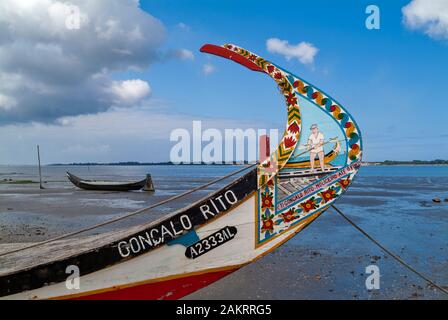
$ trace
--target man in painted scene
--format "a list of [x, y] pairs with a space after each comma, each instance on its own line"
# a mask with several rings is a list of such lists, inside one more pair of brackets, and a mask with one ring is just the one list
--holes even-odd
[[314, 172], [316, 154], [317, 154], [319, 159], [321, 170], [323, 171], [325, 170], [324, 157], [324, 151], [323, 147], [324, 141], [324, 135], [319, 130], [317, 124], [313, 124], [310, 128], [311, 132], [307, 143], [310, 149], [310, 157], [311, 171]]

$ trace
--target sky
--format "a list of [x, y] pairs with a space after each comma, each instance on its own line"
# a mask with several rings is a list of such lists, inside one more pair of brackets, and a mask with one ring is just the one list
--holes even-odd
[[[448, 0], [342, 1], [321, 0], [311, 1], [220, 1], [70, 0], [2, 0], [0, 4], [0, 164], [35, 164], [36, 144], [40, 145], [43, 163], [142, 161], [147, 162], [168, 161], [175, 142], [169, 140], [173, 129], [184, 128], [191, 131], [193, 120], [201, 120], [203, 128], [229, 129], [236, 128], [277, 128], [282, 132], [286, 118], [284, 102], [272, 80], [224, 59], [200, 53], [199, 48], [206, 43], [219, 44], [234, 43], [252, 51], [281, 66], [327, 92], [352, 114], [362, 131], [364, 146], [364, 161], [448, 159], [448, 103], [445, 97], [448, 86]], [[366, 8], [373, 3], [379, 10], [379, 29], [368, 29]]]

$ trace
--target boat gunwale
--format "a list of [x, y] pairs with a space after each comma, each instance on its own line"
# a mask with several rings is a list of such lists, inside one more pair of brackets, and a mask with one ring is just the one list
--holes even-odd
[[[256, 180], [256, 169], [253, 169], [246, 173], [221, 188], [182, 208], [176, 210], [172, 213], [168, 215], [147, 223], [140, 226], [135, 226], [128, 229], [133, 231], [126, 233], [126, 230], [116, 231], [116, 233], [123, 231], [124, 234], [110, 242], [97, 247], [93, 247], [79, 252], [65, 255], [54, 260], [31, 266], [21, 269], [0, 274], [0, 284], [5, 283], [11, 284], [8, 278], [12, 277], [17, 278], [30, 276], [30, 272], [38, 271], [47, 268], [56, 267], [56, 264], [65, 264], [70, 265], [69, 260], [79, 258], [94, 253], [97, 255], [103, 254], [105, 250], [114, 249], [121, 242], [160, 226], [165, 222], [176, 216], [191, 210], [208, 201], [215, 196], [220, 193], [242, 183], [247, 184], [253, 181], [253, 188], [243, 188], [244, 191], [251, 190], [247, 192], [243, 192], [243, 197], [230, 207], [200, 224], [193, 225], [189, 232], [203, 225], [221, 217], [249, 198], [257, 189]], [[185, 234], [183, 233], [156, 246], [148, 248], [137, 253], [133, 253], [127, 257], [121, 257], [117, 260], [97, 267], [96, 270], [90, 270], [86, 272], [81, 272], [80, 275], [86, 275], [103, 269], [132, 259], [162, 247], [171, 241]], [[6, 296], [30, 290], [38, 289], [54, 283], [58, 283], [65, 280], [48, 280], [42, 285], [25, 290], [13, 290], [10, 292], [2, 292], [2, 287], [6, 289], [11, 289], [0, 285], [0, 297]], [[64, 279], [66, 278], [66, 274], [64, 274]], [[138, 227], [139, 229], [133, 230]]]

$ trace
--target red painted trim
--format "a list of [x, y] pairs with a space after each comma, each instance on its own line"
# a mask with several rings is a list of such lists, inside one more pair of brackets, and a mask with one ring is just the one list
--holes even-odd
[[254, 71], [263, 72], [265, 71], [262, 69], [257, 65], [253, 62], [234, 52], [233, 51], [223, 47], [210, 44], [205, 44], [207, 45], [202, 46], [200, 50], [201, 52], [205, 52], [211, 54], [212, 54], [226, 58], [234, 61]]
[[120, 289], [111, 289], [111, 291], [103, 292], [75, 298], [73, 300], [173, 300], [181, 298], [202, 288], [228, 275], [237, 270], [238, 269], [230, 269], [232, 270], [217, 271], [203, 274], [195, 275], [152, 283], [137, 285], [133, 287], [128, 287]]

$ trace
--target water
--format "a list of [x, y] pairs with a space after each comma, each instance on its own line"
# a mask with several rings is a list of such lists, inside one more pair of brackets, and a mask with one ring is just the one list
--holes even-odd
[[[273, 253], [188, 298], [206, 299], [447, 299], [446, 295], [428, 286], [426, 282], [409, 271], [392, 259], [340, 217], [334, 210], [330, 209], [311, 225]], [[448, 202], [435, 203], [431, 200], [435, 197], [443, 199], [448, 198], [448, 166], [370, 166], [361, 168], [359, 173], [349, 190], [336, 204], [337, 207], [384, 245], [437, 283], [446, 286], [448, 281]], [[367, 277], [366, 268], [370, 265], [376, 265], [380, 271], [380, 290], [367, 290], [365, 283]]]
[[[169, 176], [182, 178], [201, 177], [216, 177], [227, 174], [241, 167], [232, 165], [224, 166], [213, 166], [191, 165], [176, 166], [151, 165], [147, 166], [43, 166], [43, 179], [55, 181], [65, 180], [65, 172], [68, 171], [81, 176], [96, 178], [113, 177], [120, 177], [123, 179], [135, 179], [142, 178], [147, 173], [151, 173], [153, 177], [165, 177]], [[373, 177], [377, 176], [386, 177], [448, 177], [448, 166], [429, 166], [421, 165], [417, 166], [405, 165], [398, 165], [394, 166], [366, 166], [361, 168], [358, 176], [367, 177]], [[24, 179], [32, 179], [37, 180], [38, 176], [38, 170], [37, 166], [10, 166], [0, 165], [0, 180], [5, 178]]]
[[[58, 182], [62, 181], [66, 183], [65, 173], [68, 171], [83, 178], [102, 179], [106, 178], [109, 179], [119, 178], [123, 180], [132, 180], [144, 178], [147, 173], [151, 174], [153, 178], [170, 177], [176, 177], [180, 179], [189, 178], [218, 177], [226, 174], [241, 167], [235, 166], [212, 166], [192, 165], [174, 166], [150, 165], [148, 166], [44, 166], [42, 169], [43, 180]], [[37, 166], [8, 166], [0, 165], [0, 180], [5, 178], [22, 179], [29, 179], [38, 180], [38, 170]]]
[[[444, 297], [386, 255], [330, 209], [307, 228], [283, 246], [260, 260], [222, 280], [190, 296], [191, 298], [228, 299], [422, 299], [432, 298], [439, 299]], [[0, 184], [0, 243], [30, 239], [36, 241], [101, 221], [125, 212], [134, 210], [196, 186], [241, 168], [237, 166], [134, 166], [128, 167], [114, 166], [44, 167], [43, 172], [47, 193], [39, 193], [35, 184], [20, 185]], [[448, 166], [363, 166], [349, 190], [336, 204], [343, 211], [373, 236], [412, 265], [442, 285], [448, 285], [448, 202], [443, 202], [448, 196]], [[125, 194], [105, 193], [100, 195], [77, 190], [64, 177], [66, 170], [85, 178], [134, 180], [143, 178], [146, 173], [152, 173], [157, 191], [153, 196], [139, 191]], [[0, 179], [37, 180], [37, 168], [32, 166], [0, 166]], [[365, 286], [365, 268], [372, 264], [378, 265], [381, 273], [381, 290], [368, 291]], [[67, 208], [70, 201], [85, 208], [81, 212]], [[227, 180], [196, 195], [202, 196], [222, 186]], [[160, 216], [176, 208], [169, 207], [156, 213]], [[144, 215], [130, 224], [136, 224], [150, 217]], [[433, 203], [433, 197], [441, 197], [443, 203]], [[195, 200], [191, 198], [178, 206]]]
[[367, 177], [381, 176], [382, 177], [448, 177], [448, 166], [429, 166], [421, 165], [417, 166], [407, 165], [398, 165], [394, 166], [370, 166], [362, 167], [360, 171], [360, 176]]
[[[0, 166], [0, 244], [16, 242], [41, 241], [99, 223], [124, 214], [135, 211], [206, 183], [212, 180], [242, 168], [241, 166], [203, 166], [190, 165], [186, 166], [47, 166], [42, 168], [44, 190], [39, 190], [38, 177], [38, 168], [34, 166]], [[155, 220], [186, 206], [229, 183], [232, 179], [227, 179], [196, 192], [177, 201], [169, 203], [133, 217], [95, 230], [85, 235], [110, 231], [128, 227]], [[86, 179], [135, 181], [143, 179], [147, 173], [151, 173], [156, 190], [155, 194], [141, 191], [123, 193], [88, 191], [79, 189], [69, 182], [65, 175], [67, 171]], [[9, 179], [15, 181], [23, 183], [10, 183]]]

